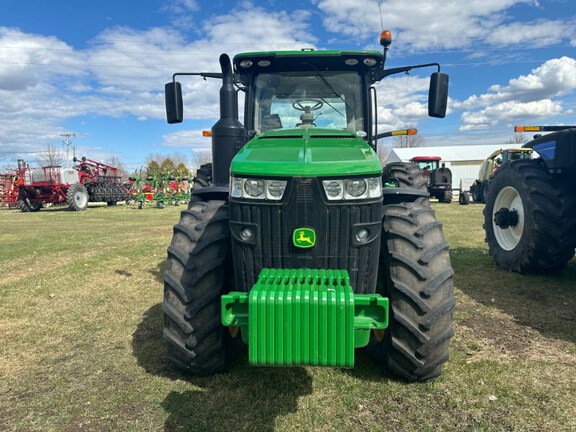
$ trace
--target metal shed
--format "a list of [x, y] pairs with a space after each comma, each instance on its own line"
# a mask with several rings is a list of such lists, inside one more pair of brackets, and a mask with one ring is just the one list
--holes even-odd
[[465, 190], [469, 190], [471, 183], [477, 178], [479, 169], [482, 162], [494, 151], [500, 149], [513, 148], [521, 146], [520, 144], [504, 144], [502, 145], [477, 145], [455, 146], [416, 147], [408, 148], [393, 148], [386, 162], [386, 163], [398, 161], [408, 162], [412, 157], [419, 156], [439, 156], [446, 165], [452, 171], [453, 177], [453, 188], [459, 188], [462, 181], [462, 186]]

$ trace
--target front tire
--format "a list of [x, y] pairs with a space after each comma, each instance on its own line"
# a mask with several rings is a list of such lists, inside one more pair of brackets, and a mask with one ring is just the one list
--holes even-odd
[[556, 273], [564, 268], [569, 260], [574, 256], [576, 241], [576, 194], [553, 177], [539, 160], [520, 160], [510, 162], [499, 169], [491, 182], [484, 213], [484, 227], [490, 255], [494, 258], [496, 264], [506, 270], [527, 274], [537, 274]]
[[470, 203], [471, 198], [469, 193], [467, 192], [461, 191], [459, 197], [459, 204], [462, 205], [469, 205]]
[[243, 348], [240, 336], [232, 337], [228, 328], [224, 327], [221, 322], [220, 296], [230, 291], [230, 282], [232, 275], [232, 267], [230, 247], [229, 210], [225, 201], [194, 202], [188, 210], [182, 212], [180, 221], [174, 228], [174, 234], [168, 250], [168, 258], [164, 278], [164, 299], [162, 307], [164, 314], [164, 335], [168, 344], [168, 358], [177, 367], [195, 375], [209, 375], [228, 369], [232, 359]]
[[23, 212], [37, 212], [41, 209], [42, 205], [42, 202], [38, 201], [30, 201], [27, 197], [23, 197], [17, 201], [17, 207]]
[[77, 183], [70, 186], [67, 192], [67, 202], [70, 210], [79, 211], [83, 211], [87, 209], [89, 199], [89, 195], [87, 190], [85, 186], [81, 184]]
[[427, 198], [419, 198], [414, 202], [389, 205], [384, 206], [384, 228], [380, 261], [380, 275], [385, 284], [383, 295], [390, 299], [390, 314], [389, 325], [382, 339], [373, 335], [368, 347], [368, 354], [385, 373], [412, 381], [424, 381], [438, 376], [449, 356], [448, 343], [453, 334], [453, 309], [455, 304], [452, 279], [453, 273], [441, 225], [437, 220]]

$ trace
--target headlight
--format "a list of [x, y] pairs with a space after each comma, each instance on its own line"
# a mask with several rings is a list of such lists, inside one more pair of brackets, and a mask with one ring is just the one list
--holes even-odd
[[287, 181], [283, 180], [271, 180], [247, 178], [232, 177], [230, 183], [230, 196], [234, 198], [238, 198], [276, 200], [281, 200], [287, 185]]
[[342, 179], [324, 180], [323, 179], [322, 184], [327, 197], [329, 201], [342, 200], [352, 200], [378, 198], [382, 196], [381, 176], [378, 177]]
[[265, 187], [264, 180], [256, 179], [246, 179], [244, 183], [244, 190], [247, 195], [253, 198], [259, 198], [263, 195]]
[[326, 193], [330, 200], [331, 199], [340, 199], [342, 198], [343, 188], [341, 182], [332, 180], [333, 181], [325, 181], [323, 182]]
[[362, 196], [366, 192], [367, 188], [367, 182], [363, 179], [350, 179], [345, 181], [345, 189], [347, 194], [355, 198]]

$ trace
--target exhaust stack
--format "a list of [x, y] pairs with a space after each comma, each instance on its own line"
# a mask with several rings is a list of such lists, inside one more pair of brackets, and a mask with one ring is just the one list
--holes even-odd
[[230, 59], [227, 54], [222, 54], [219, 59], [222, 71], [222, 86], [220, 90], [220, 119], [213, 125], [212, 130], [213, 186], [228, 186], [229, 180], [229, 172], [232, 159], [235, 155], [246, 142], [247, 135], [244, 126], [238, 121], [238, 103], [236, 91], [234, 87], [233, 73]]

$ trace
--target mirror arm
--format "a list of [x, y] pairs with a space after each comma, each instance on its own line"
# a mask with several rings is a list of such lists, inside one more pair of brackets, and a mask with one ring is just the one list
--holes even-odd
[[404, 72], [406, 73], [413, 69], [417, 69], [421, 68], [432, 67], [434, 66], [437, 67], [437, 72], [441, 72], [441, 67], [439, 63], [428, 63], [426, 64], [422, 64], [407, 66], [400, 67], [388, 69], [383, 69], [375, 71], [374, 73], [372, 82], [374, 83], [379, 81], [388, 76], [391, 75]]
[[198, 73], [174, 73], [172, 78], [174, 83], [176, 81], [176, 77], [179, 76], [200, 76], [205, 79], [208, 78], [215, 78], [222, 79], [222, 73], [202, 72]]

